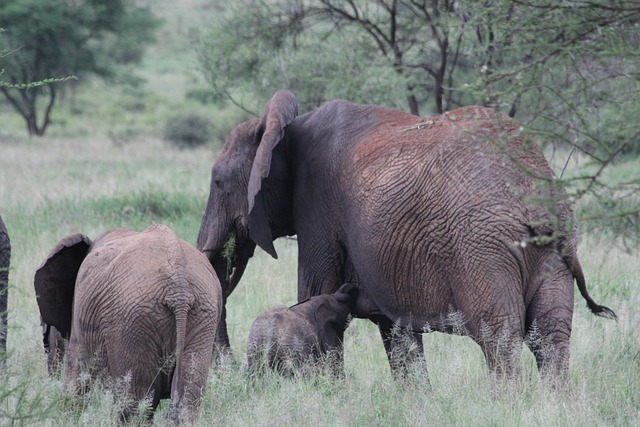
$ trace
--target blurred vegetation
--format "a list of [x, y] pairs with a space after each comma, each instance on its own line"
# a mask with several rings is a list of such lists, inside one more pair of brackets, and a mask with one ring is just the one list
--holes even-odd
[[191, 112], [192, 113], [184, 113], [170, 118], [165, 125], [164, 134], [164, 139], [172, 143], [179, 148], [192, 148], [197, 146], [204, 145], [210, 141], [212, 136], [212, 125], [210, 119], [206, 116]]
[[[112, 77], [118, 72], [117, 65], [139, 61], [145, 45], [153, 41], [152, 33], [159, 23], [147, 8], [138, 8], [123, 0], [85, 0], [70, 2], [54, 0], [5, 0], [0, 6], [0, 28], [6, 29], [0, 36], [0, 50], [8, 53], [1, 58], [0, 67], [3, 71], [0, 90], [10, 105], [24, 118], [29, 135], [43, 136], [51, 121], [50, 116], [57, 99], [62, 96], [67, 86], [59, 80], [71, 76], [81, 79], [93, 74], [104, 77]], [[28, 82], [43, 82], [34, 89]]]

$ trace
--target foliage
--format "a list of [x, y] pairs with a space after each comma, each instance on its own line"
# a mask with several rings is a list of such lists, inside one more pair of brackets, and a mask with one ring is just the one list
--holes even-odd
[[399, 106], [404, 103], [403, 79], [395, 74], [372, 47], [370, 40], [351, 30], [335, 31], [331, 28], [323, 28], [314, 33], [293, 35], [291, 27], [279, 16], [269, 16], [273, 9], [269, 3], [257, 2], [235, 2], [226, 7], [225, 13], [219, 15], [217, 23], [206, 37], [199, 40], [198, 49], [204, 75], [217, 93], [241, 107], [254, 113], [260, 112], [265, 100], [277, 89], [288, 88], [298, 96], [302, 108], [309, 109], [316, 107], [328, 99], [341, 98], [359, 102], [377, 102]]
[[197, 101], [202, 104], [206, 105], [207, 104], [222, 105], [224, 101], [213, 89], [208, 86], [203, 87], [194, 87], [188, 90], [185, 95], [185, 98]]
[[[148, 9], [142, 9], [130, 6], [125, 1], [89, 0], [66, 2], [54, 0], [6, 0], [0, 6], [0, 27], [5, 29], [0, 40], [0, 50], [10, 53], [2, 57], [3, 80], [0, 89], [13, 108], [23, 116], [30, 135], [42, 136], [51, 122], [50, 115], [57, 99], [63, 94], [64, 88], [59, 79], [72, 75], [82, 79], [91, 74], [106, 76], [113, 75], [112, 63], [139, 59], [142, 46], [151, 39], [152, 31], [158, 24]], [[21, 86], [29, 82], [40, 82], [38, 88]]]
[[[521, 77], [538, 76], [539, 68], [553, 58], [567, 56], [567, 47], [576, 47], [594, 57], [613, 53], [609, 41], [597, 38], [603, 32], [633, 34], [640, 19], [640, 6], [630, 1], [619, 1], [612, 5], [605, 1], [587, 2], [576, 1], [561, 5], [552, 2], [500, 1], [478, 2], [467, 0], [436, 2], [423, 2], [412, 0], [368, 0], [246, 1], [226, 7], [208, 35], [200, 52], [205, 72], [216, 89], [230, 96], [257, 86], [267, 87], [270, 93], [295, 76], [334, 82], [363, 84], [369, 78], [363, 71], [372, 66], [385, 68], [401, 85], [407, 108], [414, 113], [431, 103], [433, 112], [440, 113], [470, 102], [496, 103], [495, 96], [511, 93], [518, 100], [521, 91], [507, 91], [509, 85], [495, 85], [499, 81], [514, 85]], [[473, 96], [466, 87], [479, 79], [484, 97]], [[626, 46], [617, 43], [617, 55], [636, 54], [629, 42]], [[289, 60], [290, 55], [303, 55], [314, 65], [303, 69], [304, 63]], [[279, 68], [279, 78], [265, 78], [263, 73]], [[331, 91], [314, 91], [325, 100], [331, 99]], [[386, 95], [394, 100], [396, 93]]]
[[202, 115], [195, 113], [186, 113], [172, 117], [167, 121], [164, 132], [164, 139], [181, 148], [190, 148], [205, 144], [211, 141], [212, 135], [212, 125], [209, 119]]

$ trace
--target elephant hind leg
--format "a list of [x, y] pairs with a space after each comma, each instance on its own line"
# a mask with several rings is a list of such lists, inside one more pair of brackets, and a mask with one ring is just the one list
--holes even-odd
[[94, 381], [103, 376], [107, 369], [106, 360], [106, 353], [103, 346], [92, 347], [84, 341], [80, 340], [72, 335], [66, 346], [66, 358], [64, 361], [65, 368], [64, 377], [64, 389], [67, 394], [83, 395], [89, 392]]
[[[213, 359], [213, 340], [205, 346], [198, 349], [190, 350], [187, 347], [181, 356], [180, 366], [176, 366], [172, 381], [171, 390], [171, 395], [170, 418], [172, 422], [179, 423], [186, 421], [190, 423], [194, 423], [196, 419], [201, 403], [206, 385], [209, 368]], [[208, 347], [209, 351], [203, 349]]]
[[526, 324], [527, 335], [526, 344], [535, 356], [538, 368], [545, 380], [550, 381], [552, 385], [565, 383], [568, 379], [568, 374], [570, 350], [570, 340], [573, 309], [573, 279], [568, 270], [561, 265], [557, 271], [552, 271], [545, 275], [544, 281], [537, 291], [527, 309]]

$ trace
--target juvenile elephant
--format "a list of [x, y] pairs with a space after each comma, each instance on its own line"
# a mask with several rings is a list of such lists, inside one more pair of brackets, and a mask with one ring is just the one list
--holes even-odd
[[[83, 234], [74, 234], [61, 239], [36, 271], [34, 284], [40, 311], [44, 324], [55, 328], [68, 341], [65, 376], [65, 389], [86, 392], [86, 373], [91, 379], [103, 374], [116, 379], [130, 378], [129, 392], [136, 401], [149, 397], [155, 410], [161, 398], [172, 398], [170, 416], [173, 421], [180, 421], [183, 408], [189, 420], [193, 421], [197, 415], [213, 354], [214, 340], [222, 308], [221, 288], [213, 270], [205, 257], [188, 243], [180, 239], [165, 225], [153, 225], [141, 232], [120, 228], [105, 232], [93, 242]], [[131, 408], [124, 413], [126, 419]]]
[[6, 355], [7, 329], [8, 291], [8, 279], [10, 264], [11, 248], [10, 239], [5, 224], [0, 216], [0, 368], [4, 366]]
[[258, 316], [251, 327], [247, 345], [247, 365], [250, 372], [256, 374], [267, 368], [274, 369], [285, 376], [292, 376], [298, 373], [311, 372], [324, 362], [331, 364], [334, 372], [338, 375], [342, 373], [343, 337], [351, 310], [355, 305], [358, 289], [352, 284], [345, 284], [333, 294], [315, 296], [290, 307], [278, 306], [268, 310]]
[[[576, 224], [569, 200], [536, 143], [524, 134], [520, 125], [505, 115], [483, 107], [463, 107], [439, 116], [420, 118], [404, 112], [375, 105], [357, 105], [343, 100], [332, 101], [298, 117], [296, 98], [290, 91], [278, 91], [266, 105], [262, 117], [237, 125], [212, 167], [210, 191], [196, 246], [206, 254], [220, 278], [226, 299], [238, 283], [256, 244], [276, 258], [273, 239], [298, 234], [298, 300], [333, 292], [343, 283], [355, 283], [359, 289], [358, 308], [353, 315], [377, 322], [393, 371], [403, 373], [403, 366], [422, 356], [421, 331], [462, 332], [472, 337], [483, 349], [492, 377], [516, 374], [523, 339], [533, 331], [539, 339], [527, 341], [543, 373], [567, 377], [575, 281], [590, 310], [597, 315], [615, 318], [614, 312], [591, 299], [576, 252]], [[231, 274], [222, 250], [230, 237], [236, 238]], [[413, 343], [407, 344], [395, 335], [396, 325], [413, 333]], [[224, 313], [217, 342], [228, 346]]]

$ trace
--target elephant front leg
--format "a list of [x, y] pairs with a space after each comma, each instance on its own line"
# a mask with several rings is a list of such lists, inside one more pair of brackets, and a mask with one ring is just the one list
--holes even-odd
[[220, 364], [224, 365], [233, 363], [235, 359], [230, 344], [226, 319], [226, 303], [222, 309], [221, 316], [216, 335], [215, 337], [213, 357], [214, 362]]
[[423, 372], [426, 378], [428, 379], [427, 371], [421, 334], [395, 324], [389, 318], [380, 316], [374, 320], [378, 326], [389, 361], [392, 374], [395, 378], [406, 378], [410, 372], [416, 369]]
[[480, 346], [485, 356], [489, 372], [489, 381], [492, 392], [497, 392], [501, 390], [509, 390], [505, 387], [519, 384], [522, 380], [521, 365], [522, 339], [522, 332], [514, 326], [515, 322], [511, 322], [511, 325], [507, 324], [500, 327], [492, 328], [488, 326], [483, 328], [479, 339], [475, 340]]

